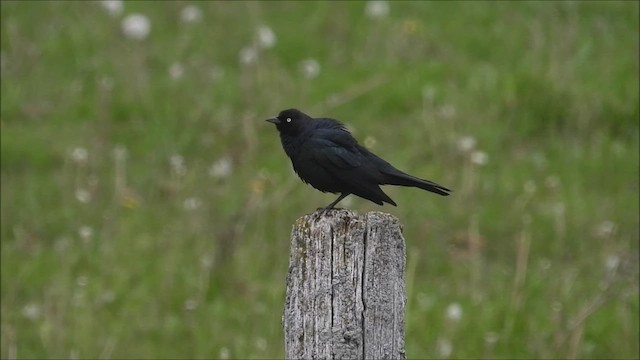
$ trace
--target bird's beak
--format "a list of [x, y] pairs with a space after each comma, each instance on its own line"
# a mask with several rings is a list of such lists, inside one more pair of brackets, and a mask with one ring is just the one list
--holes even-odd
[[276, 117], [271, 117], [273, 118], [266, 119], [266, 121], [277, 125], [278, 123], [279, 125], [281, 121]]

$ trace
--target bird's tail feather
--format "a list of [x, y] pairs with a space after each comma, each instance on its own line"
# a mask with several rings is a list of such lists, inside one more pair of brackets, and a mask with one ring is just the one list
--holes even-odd
[[412, 187], [416, 187], [444, 196], [448, 196], [452, 190], [431, 181], [422, 179], [409, 175], [398, 170], [397, 172], [389, 173], [385, 172], [386, 176], [386, 183], [390, 185], [395, 185]]

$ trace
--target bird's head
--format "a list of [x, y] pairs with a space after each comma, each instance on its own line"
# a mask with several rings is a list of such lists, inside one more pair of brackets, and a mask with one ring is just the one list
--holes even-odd
[[280, 112], [278, 116], [265, 120], [276, 125], [278, 131], [282, 134], [294, 136], [304, 131], [308, 122], [313, 121], [311, 117], [299, 110], [295, 109], [288, 109]]

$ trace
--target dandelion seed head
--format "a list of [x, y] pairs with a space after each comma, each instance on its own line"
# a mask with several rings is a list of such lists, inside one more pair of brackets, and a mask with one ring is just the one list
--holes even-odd
[[186, 199], [185, 199], [183, 203], [183, 206], [185, 210], [191, 211], [199, 209], [202, 205], [202, 201], [199, 199], [195, 197], [191, 197]]
[[489, 160], [489, 156], [485, 152], [477, 150], [472, 153], [471, 154], [470, 159], [472, 164], [479, 166], [483, 166], [487, 164]]
[[184, 68], [181, 64], [176, 62], [176, 63], [171, 64], [168, 71], [170, 76], [173, 80], [177, 80], [183, 77], [184, 73]]
[[185, 23], [196, 23], [201, 21], [202, 17], [202, 12], [200, 8], [194, 5], [188, 5], [181, 10], [180, 17], [181, 21]]
[[81, 203], [85, 203], [85, 204], [90, 202], [92, 198], [91, 193], [87, 190], [82, 188], [75, 190], [75, 198]]
[[71, 152], [71, 158], [73, 161], [77, 163], [82, 164], [86, 163], [88, 159], [88, 151], [86, 148], [82, 147], [75, 147]]
[[457, 146], [460, 151], [465, 153], [470, 151], [474, 149], [477, 143], [476, 139], [472, 136], [467, 135], [460, 138], [457, 142]]
[[258, 43], [260, 47], [267, 49], [271, 48], [275, 45], [276, 41], [276, 35], [270, 27], [264, 25], [259, 27], [257, 33]]
[[436, 345], [437, 352], [440, 358], [448, 358], [451, 356], [453, 348], [450, 340], [440, 337], [442, 338], [438, 338]]
[[122, 20], [121, 27], [123, 32], [126, 37], [131, 39], [138, 40], [143, 40], [147, 38], [151, 30], [151, 23], [148, 17], [142, 14], [132, 14], [127, 16]]
[[209, 176], [216, 178], [226, 178], [231, 174], [233, 166], [232, 161], [229, 157], [223, 157], [215, 162], [209, 169]]
[[389, 4], [387, 1], [379, 0], [375, 0], [371, 1], [368, 1], [365, 7], [365, 13], [369, 18], [374, 19], [382, 18], [386, 17], [389, 13]]
[[231, 356], [230, 350], [226, 347], [222, 347], [219, 352], [219, 358], [225, 360], [230, 358]]
[[463, 313], [462, 308], [458, 303], [451, 303], [446, 309], [446, 318], [454, 322], [458, 322], [462, 317]]
[[171, 168], [174, 173], [179, 176], [185, 176], [187, 171], [184, 159], [181, 155], [177, 154], [173, 154], [175, 155], [170, 156], [169, 160]]
[[88, 226], [84, 225], [86, 226], [82, 226], [78, 229], [78, 233], [81, 239], [85, 241], [87, 241], [91, 239], [93, 235], [93, 229], [89, 226]]
[[103, 9], [107, 11], [110, 15], [114, 16], [118, 16], [123, 13], [124, 6], [124, 2], [121, 0], [103, 0], [99, 2]]
[[605, 266], [606, 270], [611, 271], [613, 271], [617, 269], [620, 263], [620, 259], [619, 256], [615, 255], [611, 255], [606, 257], [605, 262]]
[[35, 320], [39, 318], [41, 314], [41, 307], [37, 304], [33, 303], [29, 303], [22, 308], [22, 315], [26, 318], [30, 320]]
[[320, 71], [320, 65], [318, 61], [314, 59], [311, 58], [303, 60], [300, 64], [300, 67], [301, 71], [305, 78], [306, 78], [310, 79], [315, 78], [319, 75]]
[[242, 48], [239, 53], [239, 60], [241, 64], [246, 65], [250, 65], [256, 63], [258, 58], [258, 53], [256, 48], [252, 46], [249, 46]]

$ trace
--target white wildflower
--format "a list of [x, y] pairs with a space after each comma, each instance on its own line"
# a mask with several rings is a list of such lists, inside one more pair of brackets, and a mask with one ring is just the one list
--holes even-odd
[[121, 25], [124, 35], [129, 38], [136, 40], [144, 40], [149, 35], [151, 28], [151, 23], [149, 19], [145, 15], [139, 14], [131, 14], [124, 18]]
[[183, 205], [184, 209], [190, 211], [195, 210], [201, 207], [203, 202], [199, 199], [195, 197], [191, 197], [184, 200]]
[[462, 317], [463, 313], [462, 308], [458, 303], [451, 303], [446, 309], [446, 318], [454, 322], [458, 322]]
[[226, 347], [222, 347], [219, 352], [218, 357], [221, 359], [225, 360], [230, 358], [231, 356], [230, 350]]
[[486, 153], [482, 151], [476, 150], [471, 155], [470, 159], [473, 164], [480, 166], [486, 165], [489, 161], [489, 157]]
[[314, 78], [318, 76], [320, 72], [320, 65], [317, 60], [310, 58], [309, 59], [303, 60], [300, 64], [300, 68], [302, 73], [306, 78], [310, 79]]
[[26, 305], [22, 308], [22, 315], [28, 319], [31, 320], [35, 320], [39, 318], [41, 314], [41, 307], [35, 303], [31, 303]]
[[239, 59], [240, 63], [244, 65], [248, 65], [252, 64], [256, 62], [258, 58], [258, 54], [257, 50], [253, 47], [252, 46], [248, 46], [241, 49], [239, 55]]
[[93, 235], [93, 230], [91, 227], [87, 226], [81, 226], [78, 231], [78, 233], [81, 239], [86, 241], [91, 239], [91, 238]]
[[202, 18], [202, 12], [200, 8], [194, 5], [188, 5], [181, 10], [180, 17], [181, 21], [185, 23], [194, 23], [199, 22]]
[[187, 172], [185, 163], [184, 159], [181, 155], [177, 154], [173, 154], [175, 155], [170, 156], [169, 160], [172, 170], [176, 175], [180, 176], [184, 176]]
[[169, 73], [170, 77], [174, 80], [177, 80], [183, 77], [184, 73], [184, 67], [179, 63], [173, 63], [169, 68]]
[[72, 150], [71, 155], [71, 159], [75, 162], [81, 164], [85, 163], [88, 159], [88, 152], [86, 148], [82, 147], [76, 147]]
[[609, 255], [605, 260], [605, 268], [609, 271], [613, 271], [617, 269], [620, 263], [620, 259], [619, 256], [615, 255]]
[[233, 166], [232, 161], [229, 157], [223, 157], [214, 163], [209, 169], [209, 176], [216, 178], [224, 178], [230, 175], [232, 171]]
[[377, 0], [372, 1], [368, 1], [365, 8], [365, 14], [369, 17], [373, 19], [378, 18], [382, 18], [387, 16], [389, 12], [389, 5], [387, 1]]
[[258, 37], [258, 44], [263, 48], [271, 48], [275, 45], [276, 41], [276, 36], [272, 29], [270, 27], [266, 26], [260, 26], [257, 33]]
[[462, 152], [468, 152], [474, 149], [476, 145], [477, 142], [475, 138], [467, 135], [460, 138], [457, 143], [458, 149]]
[[118, 16], [123, 13], [124, 6], [124, 2], [121, 0], [101, 0], [100, 4], [110, 15], [114, 16]]
[[451, 356], [453, 349], [451, 342], [448, 339], [444, 338], [439, 338], [436, 345], [437, 349], [438, 356], [441, 358], [448, 358]]
[[87, 190], [82, 188], [75, 190], [75, 196], [77, 200], [81, 203], [88, 203], [90, 202], [92, 198], [91, 193]]

